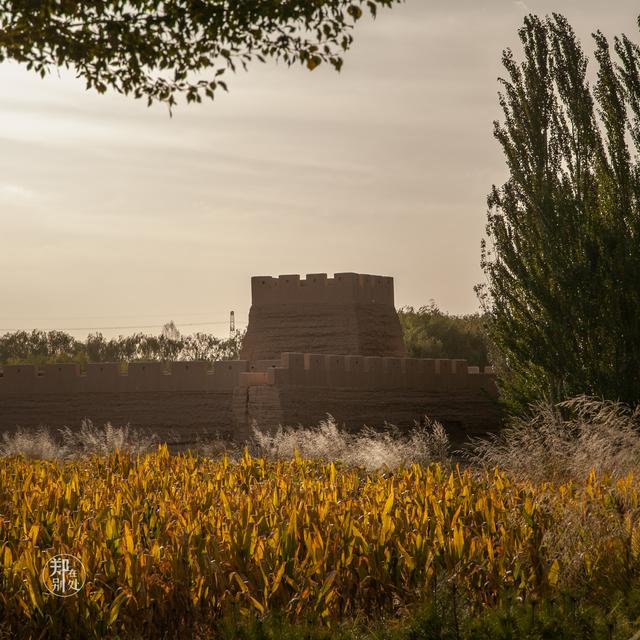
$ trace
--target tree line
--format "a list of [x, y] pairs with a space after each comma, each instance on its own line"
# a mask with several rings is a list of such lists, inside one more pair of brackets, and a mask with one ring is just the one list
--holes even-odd
[[453, 315], [440, 310], [432, 300], [429, 304], [416, 309], [410, 306], [402, 308], [398, 311], [408, 356], [416, 358], [459, 358], [466, 359], [470, 365], [487, 366], [490, 362], [489, 346], [486, 325], [486, 318], [481, 314]]
[[176, 332], [164, 331], [158, 336], [139, 333], [129, 336], [121, 336], [107, 339], [100, 333], [91, 334], [84, 340], [79, 340], [62, 331], [35, 331], [18, 331], [0, 336], [0, 364], [15, 364], [28, 363], [40, 365], [55, 362], [74, 362], [84, 366], [90, 362], [127, 362], [139, 360], [152, 361], [199, 360], [214, 361], [239, 359], [243, 333], [238, 333], [228, 339], [222, 339], [210, 334], [198, 333], [183, 336]]
[[[18, 331], [0, 336], [0, 364], [13, 364], [30, 363], [39, 365], [55, 362], [74, 362], [84, 365], [90, 362], [128, 362], [138, 360], [154, 361], [193, 360], [219, 361], [239, 359], [245, 332], [238, 332], [230, 338], [222, 339], [208, 333], [196, 333], [192, 335], [181, 335], [172, 323], [168, 323], [159, 335], [136, 334], [107, 339], [100, 333], [91, 334], [83, 341], [61, 331]], [[441, 311], [434, 302], [416, 309], [407, 306], [398, 311], [408, 356], [419, 358], [462, 358], [474, 365], [484, 366], [489, 364], [489, 353], [484, 318], [479, 314], [457, 316]]]

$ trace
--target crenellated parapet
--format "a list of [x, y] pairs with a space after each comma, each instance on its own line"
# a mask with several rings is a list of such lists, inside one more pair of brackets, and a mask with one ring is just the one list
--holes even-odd
[[232, 390], [237, 387], [269, 385], [369, 389], [401, 389], [441, 391], [451, 389], [472, 389], [495, 386], [490, 368], [481, 373], [477, 367], [469, 367], [464, 359], [422, 359], [368, 356], [351, 356], [303, 353], [283, 353], [279, 360], [265, 360], [252, 363], [245, 361], [222, 361], [211, 364], [203, 361], [181, 361], [170, 363], [167, 368], [161, 362], [130, 362], [125, 372], [118, 363], [90, 363], [84, 373], [77, 364], [48, 364], [41, 368], [34, 365], [19, 365], [5, 366], [0, 369], [0, 394], [49, 394], [196, 391]]
[[222, 361], [211, 364], [203, 361], [181, 361], [170, 363], [167, 369], [161, 362], [130, 362], [124, 372], [119, 363], [89, 363], [84, 373], [77, 364], [49, 364], [39, 367], [29, 364], [5, 366], [0, 369], [0, 394], [52, 394], [146, 392], [181, 391], [203, 391], [232, 390], [239, 385], [239, 375], [249, 370], [249, 363], [245, 361]]
[[354, 304], [377, 304], [394, 306], [394, 289], [392, 277], [352, 273], [337, 273], [330, 279], [325, 272], [317, 274], [307, 274], [305, 279], [298, 275], [281, 275], [277, 277], [265, 276], [251, 277], [252, 305], [291, 304], [318, 304], [331, 305]]
[[398, 389], [432, 391], [475, 390], [486, 389], [491, 395], [495, 395], [495, 381], [492, 369], [487, 366], [482, 374], [478, 367], [469, 367], [464, 359], [424, 359], [366, 356], [352, 356], [300, 353], [283, 353], [279, 363], [271, 363], [265, 367], [240, 374], [240, 384], [245, 387], [262, 385], [381, 390], [388, 389]]

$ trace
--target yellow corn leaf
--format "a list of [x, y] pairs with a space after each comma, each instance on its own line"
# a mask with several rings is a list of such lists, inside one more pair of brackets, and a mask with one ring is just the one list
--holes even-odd
[[550, 586], [555, 587], [558, 583], [560, 571], [560, 566], [557, 559], [552, 563], [547, 576], [547, 579]]
[[265, 611], [265, 609], [263, 605], [251, 595], [248, 596], [250, 602], [260, 613], [260, 614], [264, 615]]
[[245, 580], [237, 572], [233, 572], [229, 578], [234, 579], [240, 588], [242, 592], [246, 592], [250, 591]]
[[394, 493], [393, 484], [391, 487], [390, 493], [385, 503], [382, 513], [382, 517], [383, 517], [389, 514], [393, 506], [394, 502]]
[[124, 532], [123, 537], [125, 544], [125, 548], [129, 553], [133, 553], [135, 548], [134, 546], [134, 542], [132, 533], [131, 528], [128, 522], [124, 522]]
[[109, 613], [107, 619], [107, 625], [113, 625], [116, 621], [118, 617], [120, 609], [123, 603], [127, 598], [127, 592], [122, 591], [115, 597], [109, 608]]
[[491, 538], [487, 538], [486, 541], [486, 545], [487, 551], [489, 558], [492, 563], [494, 562], [494, 551], [493, 544]]
[[38, 524], [34, 524], [31, 528], [29, 535], [29, 536], [32, 546], [36, 546], [36, 544], [40, 528]]
[[455, 529], [462, 507], [462, 505], [459, 505], [452, 518], [451, 524], [450, 526], [452, 530]]
[[271, 596], [276, 592], [280, 585], [283, 577], [286, 566], [286, 562], [282, 562], [274, 579], [274, 581], [271, 587]]

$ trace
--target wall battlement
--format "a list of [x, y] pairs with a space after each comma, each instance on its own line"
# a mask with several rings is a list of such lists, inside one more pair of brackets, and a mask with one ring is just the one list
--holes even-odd
[[490, 366], [481, 374], [478, 367], [469, 367], [464, 359], [425, 359], [364, 356], [352, 356], [300, 353], [283, 353], [279, 364], [272, 364], [259, 370], [253, 370], [239, 375], [240, 385], [246, 387], [267, 385], [342, 388], [379, 390], [388, 389], [400, 389], [430, 391], [467, 390], [486, 390], [490, 395], [494, 395], [495, 387], [494, 376]]
[[126, 373], [122, 373], [118, 363], [91, 363], [83, 373], [77, 364], [49, 364], [40, 369], [34, 365], [20, 365], [4, 366], [0, 371], [0, 394], [51, 394], [194, 391], [223, 391], [241, 387], [269, 385], [366, 389], [405, 389], [442, 391], [458, 389], [477, 389], [494, 385], [491, 371], [480, 373], [477, 367], [468, 367], [466, 360], [397, 358], [391, 357], [329, 355], [324, 354], [283, 353], [280, 360], [267, 360], [255, 363], [244, 361], [215, 362], [212, 369], [207, 361], [181, 361], [171, 363], [169, 372], [164, 371], [161, 362], [131, 362]]
[[336, 273], [332, 279], [325, 273], [307, 274], [304, 279], [299, 275], [281, 275], [276, 278], [269, 276], [256, 276], [251, 279], [252, 305], [291, 304], [323, 304], [327, 305], [358, 304], [380, 304], [394, 306], [394, 289], [392, 277], [352, 273]]
[[83, 374], [77, 364], [48, 364], [41, 368], [31, 365], [6, 365], [0, 369], [0, 395], [9, 394], [33, 394], [113, 393], [150, 391], [154, 392], [171, 391], [216, 391], [231, 390], [238, 386], [240, 374], [249, 370], [249, 363], [245, 361], [234, 361], [214, 362], [212, 370], [209, 362], [197, 361], [189, 362], [181, 361], [171, 363], [169, 372], [165, 372], [161, 362], [133, 362], [128, 365], [128, 371], [122, 374], [119, 363], [90, 363]]

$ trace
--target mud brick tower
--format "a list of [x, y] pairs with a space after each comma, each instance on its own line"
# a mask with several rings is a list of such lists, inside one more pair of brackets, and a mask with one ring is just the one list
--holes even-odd
[[394, 285], [391, 277], [351, 273], [336, 273], [332, 279], [323, 274], [308, 274], [304, 280], [298, 275], [282, 275], [278, 277], [260, 276], [251, 278], [252, 300], [248, 327], [241, 358], [248, 361], [275, 359], [285, 352], [392, 357], [405, 357], [406, 353], [400, 324], [394, 305]]

